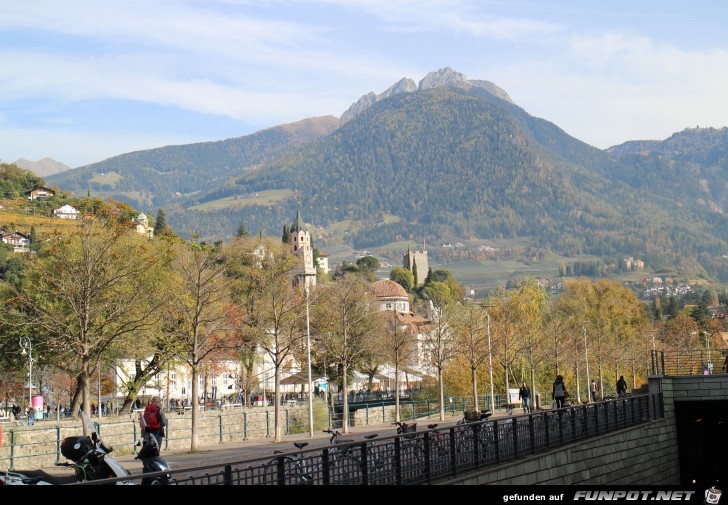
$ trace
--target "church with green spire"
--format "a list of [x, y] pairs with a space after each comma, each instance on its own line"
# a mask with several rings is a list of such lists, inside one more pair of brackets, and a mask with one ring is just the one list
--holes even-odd
[[300, 202], [297, 202], [296, 216], [289, 230], [288, 238], [288, 242], [294, 254], [295, 254], [303, 259], [303, 264], [300, 272], [295, 274], [294, 285], [302, 285], [312, 289], [316, 284], [316, 270], [313, 259], [313, 251], [310, 233], [301, 216], [300, 207]]

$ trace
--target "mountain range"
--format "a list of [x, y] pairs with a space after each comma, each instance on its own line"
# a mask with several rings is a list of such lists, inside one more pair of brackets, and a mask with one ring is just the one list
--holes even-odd
[[652, 266], [728, 282], [728, 128], [689, 128], [661, 141], [632, 141], [602, 151], [569, 135], [549, 121], [532, 116], [514, 103], [505, 91], [489, 81], [467, 79], [464, 75], [447, 68], [429, 74], [416, 85], [410, 78], [400, 80], [381, 94], [367, 93], [339, 117], [325, 116], [283, 125], [238, 138], [131, 152], [47, 177], [47, 182], [78, 195], [113, 196], [151, 214], [163, 208], [169, 223], [182, 236], [196, 235], [207, 241], [229, 239], [242, 223], [252, 233], [279, 234], [300, 205], [306, 221], [317, 228], [313, 245], [326, 249], [338, 240], [355, 249], [408, 247], [404, 244], [438, 244], [473, 241], [518, 241], [523, 257], [539, 257], [551, 252], [565, 258], [594, 257], [607, 264], [627, 256], [642, 257]]

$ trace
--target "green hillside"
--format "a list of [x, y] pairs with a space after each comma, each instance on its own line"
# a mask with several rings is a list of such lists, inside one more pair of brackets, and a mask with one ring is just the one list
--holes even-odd
[[[121, 174], [110, 194], [133, 200], [146, 210], [151, 204], [164, 209], [170, 223], [181, 236], [196, 234], [208, 241], [229, 239], [242, 222], [250, 232], [277, 235], [292, 219], [299, 199], [306, 221], [317, 228], [313, 244], [321, 248], [344, 244], [343, 250], [368, 250], [400, 242], [439, 244], [449, 242], [522, 240], [525, 245], [511, 256], [519, 262], [540, 262], [553, 255], [574, 260], [581, 257], [601, 258], [603, 270], [627, 256], [639, 257], [653, 268], [684, 268], [694, 274], [728, 281], [728, 224], [719, 190], [709, 205], [700, 203], [691, 188], [725, 182], [725, 169], [695, 171], [701, 160], [677, 158], [691, 149], [684, 144], [670, 154], [673, 160], [641, 158], [627, 152], [610, 154], [575, 139], [550, 122], [533, 117], [520, 108], [479, 89], [439, 88], [400, 94], [378, 101], [336, 130], [332, 123], [301, 141], [275, 130], [235, 140], [246, 144], [245, 153], [231, 169], [231, 158], [221, 155], [222, 144], [180, 146], [130, 154], [86, 167], [83, 185], [77, 175], [55, 176], [52, 180], [65, 189], [75, 180], [77, 189], [103, 174]], [[467, 249], [467, 254], [442, 256], [443, 262], [481, 261], [477, 253]], [[715, 151], [708, 160], [721, 160], [719, 154], [728, 152], [728, 142], [714, 140]], [[262, 204], [256, 195], [276, 195]], [[232, 139], [224, 142], [225, 150], [233, 149]], [[502, 266], [516, 270], [517, 264]]]

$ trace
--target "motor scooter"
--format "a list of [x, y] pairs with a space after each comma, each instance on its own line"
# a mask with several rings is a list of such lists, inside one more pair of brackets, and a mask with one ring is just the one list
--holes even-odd
[[[54, 485], [105, 479], [119, 478], [130, 476], [129, 472], [109, 455], [114, 449], [109, 445], [105, 444], [95, 429], [90, 419], [86, 413], [82, 413], [82, 421], [88, 436], [72, 436], [64, 438], [60, 445], [61, 454], [69, 461], [61, 463], [55, 465], [73, 468], [73, 475], [53, 475], [43, 470], [33, 470], [18, 472], [10, 472], [0, 473], [0, 485]], [[113, 483], [123, 485], [133, 484], [132, 480], [120, 480]]]
[[156, 439], [152, 434], [147, 432], [146, 425], [144, 418], [143, 413], [139, 413], [139, 424], [142, 435], [141, 440], [136, 441], [135, 446], [141, 447], [135, 459], [139, 459], [143, 465], [143, 474], [154, 474], [142, 478], [141, 485], [167, 485], [176, 484], [176, 480], [169, 474], [170, 468], [168, 464], [160, 455], [160, 449]]

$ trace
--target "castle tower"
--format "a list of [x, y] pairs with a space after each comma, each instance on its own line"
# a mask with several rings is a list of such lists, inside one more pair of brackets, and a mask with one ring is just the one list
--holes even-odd
[[424, 285], [424, 283], [429, 271], [427, 252], [424, 241], [423, 242], [423, 251], [410, 251], [409, 246], [407, 251], [403, 256], [403, 267], [411, 271], [415, 276], [414, 282], [417, 287]]
[[297, 203], [297, 207], [296, 216], [293, 223], [290, 228], [289, 243], [295, 255], [303, 258], [303, 265], [300, 272], [296, 274], [296, 279], [294, 279], [294, 285], [304, 285], [313, 288], [316, 284], [316, 270], [313, 259], [313, 250], [309, 233], [301, 216], [300, 211], [300, 203]]

